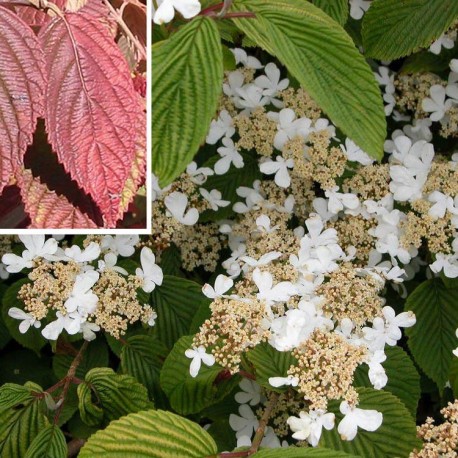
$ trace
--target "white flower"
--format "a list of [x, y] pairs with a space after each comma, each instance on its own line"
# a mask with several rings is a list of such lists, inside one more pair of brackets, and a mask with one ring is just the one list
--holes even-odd
[[216, 120], [212, 120], [209, 131], [206, 138], [206, 144], [216, 144], [217, 141], [223, 137], [228, 138], [232, 137], [235, 133], [235, 129], [233, 120], [231, 116], [227, 110], [221, 110], [217, 119]]
[[192, 349], [187, 349], [185, 352], [186, 357], [192, 359], [190, 366], [190, 374], [193, 378], [197, 376], [201, 366], [202, 361], [206, 366], [212, 366], [215, 362], [215, 357], [211, 354], [207, 354], [204, 346], [197, 347], [192, 347]]
[[369, 8], [371, 4], [371, 1], [367, 0], [350, 0], [350, 15], [353, 19], [358, 20], [362, 18], [364, 14]]
[[454, 73], [458, 73], [458, 59], [452, 59], [450, 62], [450, 68]]
[[[227, 83], [223, 83], [223, 90], [224, 94], [232, 98], [237, 105], [238, 97], [238, 90], [243, 87], [244, 80], [244, 76], [242, 72], [238, 70], [236, 70], [229, 73], [227, 77]], [[236, 107], [241, 108], [240, 105]]]
[[359, 207], [360, 203], [358, 197], [351, 193], [341, 193], [337, 192], [339, 188], [338, 186], [331, 188], [325, 191], [325, 196], [329, 198], [328, 205], [328, 210], [334, 214], [337, 214], [344, 209], [355, 210]]
[[120, 273], [125, 276], [127, 276], [128, 272], [123, 268], [119, 266], [116, 266], [117, 260], [117, 255], [112, 252], [107, 252], [104, 256], [103, 260], [98, 260], [98, 265], [97, 269], [99, 272], [103, 272], [106, 268], [111, 269]]
[[[272, 261], [277, 259], [282, 256], [282, 252], [277, 252], [273, 251], [275, 252], [269, 252], [263, 255], [257, 260], [254, 258], [247, 256], [241, 256], [240, 259], [241, 261], [245, 262], [246, 265], [253, 268], [257, 267], [261, 267], [270, 264]], [[249, 269], [244, 267], [244, 271]]]
[[224, 200], [223, 201], [221, 192], [215, 189], [211, 190], [210, 192], [204, 188], [199, 188], [200, 195], [201, 194], [204, 198], [204, 199], [208, 201], [212, 209], [212, 210], [217, 211], [219, 207], [224, 207], [228, 206], [231, 202], [226, 200]]
[[263, 89], [259, 87], [254, 84], [248, 84], [237, 89], [236, 93], [238, 97], [233, 99], [235, 105], [239, 108], [244, 108], [248, 114], [253, 108], [264, 106], [269, 103], [269, 97], [263, 96]]
[[262, 233], [273, 233], [277, 230], [279, 226], [275, 226], [271, 227], [271, 222], [270, 218], [266, 215], [263, 214], [256, 218], [257, 231], [261, 232]]
[[240, 48], [233, 48], [231, 50], [234, 55], [236, 62], [236, 64], [242, 64], [244, 67], [254, 69], [259, 69], [263, 68], [263, 66], [260, 61], [256, 58], [252, 56], [248, 56], [245, 50]]
[[174, 18], [175, 14], [175, 10], [179, 12], [185, 19], [189, 19], [197, 15], [201, 10], [201, 5], [199, 0], [158, 0], [158, 9], [154, 12], [153, 21], [158, 25], [170, 22]]
[[96, 334], [94, 333], [99, 332], [100, 328], [97, 324], [90, 322], [86, 321], [81, 324], [81, 328], [80, 330], [83, 334], [83, 336], [84, 340], [91, 341], [95, 339], [96, 338]]
[[454, 202], [453, 198], [442, 193], [438, 191], [434, 191], [428, 195], [428, 201], [435, 204], [429, 209], [428, 214], [434, 218], [443, 218], [447, 210], [452, 212], [456, 211], [454, 206]]
[[148, 319], [147, 324], [151, 327], [153, 327], [155, 325], [157, 317], [157, 313], [154, 311], [152, 311]]
[[35, 319], [35, 318], [32, 314], [28, 313], [21, 309], [15, 307], [11, 307], [8, 311], [9, 316], [15, 319], [22, 320], [19, 326], [19, 330], [22, 334], [26, 333], [31, 326], [38, 328], [41, 326], [41, 322]]
[[100, 256], [101, 251], [100, 244], [92, 242], [83, 250], [77, 245], [73, 245], [73, 246], [64, 250], [66, 258], [73, 260], [78, 263], [90, 262], [96, 259]]
[[446, 96], [446, 89], [441, 85], [433, 85], [430, 89], [430, 97], [423, 99], [422, 103], [422, 107], [425, 112], [430, 112], [430, 119], [433, 121], [440, 121], [444, 117], [446, 112], [450, 109], [452, 105], [451, 99], [445, 100]]
[[42, 234], [38, 235], [19, 235], [20, 240], [22, 241], [26, 248], [22, 253], [22, 257], [11, 253], [4, 254], [2, 258], [2, 263], [6, 266], [6, 270], [10, 273], [16, 273], [25, 268], [32, 268], [34, 265], [33, 260], [37, 258], [43, 258], [49, 260], [54, 260], [57, 258], [54, 256], [58, 249], [58, 243], [53, 237], [45, 241], [45, 236]]
[[260, 164], [260, 171], [265, 174], [275, 174], [275, 178], [274, 180], [277, 185], [281, 187], [286, 188], [290, 186], [291, 180], [288, 172], [288, 168], [294, 168], [294, 159], [289, 159], [285, 160], [282, 156], [277, 156], [275, 161], [271, 161], [269, 160], [265, 161]]
[[242, 404], [239, 408], [239, 412], [240, 416], [234, 414], [230, 414], [229, 419], [229, 423], [232, 429], [236, 432], [236, 436], [238, 439], [242, 437], [248, 437], [249, 440], [253, 433], [258, 427], [259, 423], [257, 418], [251, 409], [247, 404]]
[[286, 376], [288, 377], [269, 377], [268, 382], [271, 386], [275, 387], [288, 386], [297, 386], [299, 382], [299, 378], [291, 375]]
[[395, 92], [394, 79], [394, 73], [391, 72], [391, 76], [390, 73], [390, 69], [387, 67], [383, 66], [379, 66], [378, 71], [378, 73], [374, 71], [374, 75], [379, 85], [384, 86], [387, 93], [393, 94]]
[[334, 429], [335, 415], [332, 413], [327, 413], [321, 409], [316, 410], [312, 410], [307, 413], [303, 412], [299, 413], [300, 418], [294, 417], [289, 417], [287, 422], [293, 432], [295, 432], [292, 437], [298, 440], [307, 440], [309, 444], [316, 448], [320, 439], [323, 427], [328, 430]]
[[343, 440], [350, 441], [354, 439], [357, 433], [358, 427], [368, 431], [375, 431], [380, 427], [383, 421], [383, 414], [375, 410], [368, 410], [355, 407], [351, 408], [345, 400], [340, 405], [340, 412], [345, 415], [338, 426], [338, 431], [342, 439]]
[[306, 440], [310, 436], [311, 430], [311, 419], [307, 413], [301, 411], [299, 414], [299, 417], [292, 416], [287, 419], [287, 423], [291, 429], [295, 433], [291, 436], [297, 440]]
[[192, 161], [187, 167], [186, 172], [189, 176], [191, 181], [196, 184], [201, 185], [206, 181], [208, 176], [214, 175], [214, 171], [208, 167], [202, 167], [198, 168], [196, 162]]
[[262, 75], [256, 78], [254, 82], [255, 85], [263, 89], [263, 93], [262, 94], [268, 98], [268, 103], [271, 103], [278, 108], [280, 108], [284, 105], [281, 101], [275, 98], [279, 91], [281, 91], [287, 88], [289, 84], [289, 80], [286, 78], [280, 81], [280, 71], [278, 67], [273, 63], [269, 63], [264, 67], [265, 75]]
[[184, 225], [189, 225], [191, 226], [197, 223], [199, 216], [198, 210], [194, 208], [190, 208], [186, 213], [186, 209], [188, 204], [188, 198], [185, 194], [178, 192], [174, 191], [164, 198], [164, 203], [167, 209], [174, 218], [179, 222]]
[[281, 151], [287, 141], [292, 139], [297, 136], [301, 136], [305, 139], [312, 130], [311, 125], [312, 121], [307, 118], [302, 118], [296, 119], [296, 114], [291, 108], [286, 108], [277, 113], [269, 112], [267, 117], [277, 122], [277, 132], [274, 139], [274, 147]]
[[152, 292], [155, 288], [156, 285], [161, 285], [163, 280], [163, 273], [161, 268], [156, 264], [155, 260], [155, 256], [151, 249], [147, 247], [143, 247], [141, 253], [140, 257], [141, 263], [142, 268], [136, 268], [136, 277], [143, 279], [142, 289], [147, 293]]
[[452, 49], [454, 45], [454, 40], [451, 38], [445, 35], [445, 33], [444, 33], [436, 40], [430, 45], [429, 50], [432, 53], [438, 55], [441, 51], [442, 46], [446, 49]]
[[430, 265], [431, 270], [435, 273], [439, 273], [443, 269], [444, 275], [448, 278], [458, 278], [458, 262], [457, 255], [452, 255], [440, 253], [437, 253], [435, 262]]
[[374, 159], [370, 158], [367, 153], [366, 153], [360, 148], [350, 139], [346, 138], [345, 142], [345, 146], [341, 145], [340, 146], [343, 151], [349, 160], [355, 162], [361, 163], [363, 165], [369, 165], [373, 163]]
[[372, 354], [368, 363], [369, 369], [368, 373], [370, 381], [375, 389], [382, 389], [387, 383], [388, 379], [385, 370], [381, 364], [383, 362], [386, 360], [386, 356], [383, 350], [377, 350]]
[[64, 305], [68, 313], [71, 313], [76, 311], [84, 318], [86, 318], [88, 314], [93, 312], [97, 306], [98, 298], [92, 291], [91, 289], [98, 280], [100, 275], [97, 271], [90, 270], [78, 275], [77, 276], [72, 291], [69, 297], [65, 302]]
[[56, 340], [65, 328], [68, 334], [73, 335], [80, 332], [81, 326], [82, 325], [81, 318], [77, 313], [73, 313], [64, 315], [60, 312], [56, 312], [57, 319], [48, 324], [42, 331], [42, 335], [49, 340]]
[[226, 173], [229, 169], [232, 163], [236, 168], [243, 168], [244, 164], [243, 157], [238, 151], [233, 142], [231, 138], [223, 138], [222, 142], [224, 146], [218, 148], [217, 151], [221, 158], [215, 163], [214, 167], [216, 175], [221, 175]]
[[206, 284], [202, 287], [202, 291], [205, 296], [212, 299], [215, 299], [219, 297], [223, 297], [226, 292], [233, 287], [234, 283], [232, 279], [222, 274], [217, 276], [215, 281], [215, 285], [214, 289], [210, 284]]
[[266, 300], [267, 302], [274, 301], [287, 301], [292, 296], [296, 294], [295, 286], [290, 282], [285, 281], [273, 286], [273, 275], [269, 272], [261, 272], [259, 268], [256, 268], [253, 272], [253, 280], [258, 288], [257, 298], [260, 300]]
[[107, 235], [103, 236], [101, 244], [102, 251], [109, 251], [117, 255], [125, 257], [129, 257], [133, 255], [135, 251], [135, 246], [139, 241], [139, 236], [134, 234], [130, 235], [114, 235], [116, 236]]
[[261, 401], [261, 386], [254, 381], [244, 377], [238, 386], [243, 390], [235, 394], [235, 400], [240, 404], [244, 404], [248, 403], [252, 406], [258, 405]]

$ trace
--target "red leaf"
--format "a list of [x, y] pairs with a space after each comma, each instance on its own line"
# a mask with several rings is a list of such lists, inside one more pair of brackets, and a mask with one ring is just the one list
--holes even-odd
[[40, 33], [46, 60], [49, 78], [46, 94], [46, 126], [49, 140], [65, 169], [84, 191], [91, 195], [103, 214], [105, 227], [114, 227], [119, 216], [121, 197], [135, 159], [139, 116], [143, 114], [139, 96], [135, 91], [127, 64], [109, 33], [99, 21], [88, 15], [80, 12], [76, 14], [66, 14], [64, 19], [60, 18], [53, 19]]
[[45, 80], [42, 71], [45, 65], [44, 58], [40, 43], [29, 26], [13, 12], [0, 6], [0, 146], [0, 194], [10, 180], [22, 162], [27, 145], [31, 142], [37, 119], [44, 111], [44, 100]]
[[50, 228], [54, 229], [61, 228], [65, 229], [76, 228], [76, 229], [97, 228], [97, 225], [85, 214], [75, 207], [63, 196], [49, 190], [47, 186], [41, 182], [39, 178], [35, 178], [30, 170], [24, 169], [18, 178], [18, 185], [21, 190], [21, 194], [26, 212], [30, 218], [31, 222], [28, 228], [34, 228], [41, 229]]

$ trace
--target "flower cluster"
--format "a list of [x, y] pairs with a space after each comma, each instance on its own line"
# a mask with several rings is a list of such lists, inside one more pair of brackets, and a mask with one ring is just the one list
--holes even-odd
[[88, 237], [84, 242], [84, 248], [77, 245], [60, 248], [56, 238], [51, 237], [46, 240], [44, 235], [24, 235], [19, 237], [26, 249], [21, 254], [5, 253], [2, 258], [2, 265], [8, 273], [15, 273], [28, 270], [28, 280], [19, 290], [18, 297], [24, 308], [12, 307], [8, 312], [10, 317], [20, 320], [19, 331], [24, 334], [31, 327], [40, 328], [45, 321], [41, 334], [47, 339], [55, 341], [64, 330], [70, 335], [82, 333], [84, 340], [94, 340], [97, 331], [103, 330], [117, 338], [126, 332], [128, 324], [140, 321], [150, 326], [154, 325], [156, 314], [150, 305], [142, 304], [137, 292], [141, 289], [146, 292], [151, 292], [157, 285], [161, 285], [163, 278], [162, 270], [155, 264], [155, 256], [148, 247], [143, 247], [140, 254], [141, 266], [131, 275], [122, 267], [118, 265], [118, 257], [131, 257], [134, 253], [140, 237], [119, 235], [115, 236]]

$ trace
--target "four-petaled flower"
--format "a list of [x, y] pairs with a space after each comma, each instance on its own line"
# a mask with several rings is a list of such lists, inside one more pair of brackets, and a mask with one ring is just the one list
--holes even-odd
[[190, 374], [194, 379], [198, 375], [202, 362], [208, 366], [212, 366], [215, 362], [215, 357], [211, 354], [207, 354], [204, 346], [200, 346], [198, 347], [192, 347], [192, 349], [187, 349], [185, 352], [186, 357], [192, 359], [190, 366]]
[[156, 264], [155, 260], [155, 256], [150, 248], [146, 247], [143, 247], [141, 252], [140, 259], [142, 268], [136, 268], [136, 276], [143, 279], [142, 289], [146, 292], [149, 293], [153, 291], [157, 285], [161, 286], [163, 279], [163, 273], [161, 268]]

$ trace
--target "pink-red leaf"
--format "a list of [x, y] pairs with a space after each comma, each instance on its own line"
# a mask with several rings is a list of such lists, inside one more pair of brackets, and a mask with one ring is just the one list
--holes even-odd
[[45, 54], [48, 77], [45, 111], [46, 126], [49, 140], [65, 169], [84, 191], [90, 194], [102, 212], [105, 227], [114, 227], [119, 216], [122, 193], [128, 179], [135, 159], [139, 116], [143, 113], [139, 97], [134, 88], [128, 67], [119, 49], [104, 26], [91, 16], [80, 12], [66, 14], [64, 18], [54, 18], [39, 34]]
[[31, 221], [29, 228], [43, 229], [48, 228], [56, 229], [59, 228], [67, 229], [72, 228], [78, 229], [97, 228], [97, 226], [87, 215], [77, 208], [64, 197], [51, 190], [37, 177], [33, 177], [31, 170], [24, 169], [18, 178], [18, 186], [20, 187], [22, 199], [27, 213]]
[[38, 117], [43, 114], [44, 102], [45, 79], [42, 70], [45, 65], [44, 58], [40, 43], [29, 26], [13, 12], [0, 5], [0, 193], [9, 182], [22, 162], [26, 148], [31, 141]]

